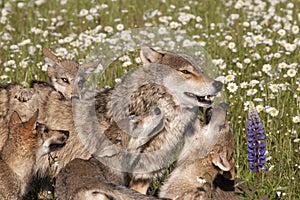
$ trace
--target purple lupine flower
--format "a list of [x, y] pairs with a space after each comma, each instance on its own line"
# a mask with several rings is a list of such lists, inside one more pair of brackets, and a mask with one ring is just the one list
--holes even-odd
[[265, 137], [264, 132], [264, 126], [252, 101], [249, 103], [248, 122], [247, 128], [248, 142], [248, 162], [250, 165], [249, 170], [256, 172], [260, 171], [261, 170], [267, 170], [267, 167], [264, 165], [266, 161], [266, 144], [264, 141]]

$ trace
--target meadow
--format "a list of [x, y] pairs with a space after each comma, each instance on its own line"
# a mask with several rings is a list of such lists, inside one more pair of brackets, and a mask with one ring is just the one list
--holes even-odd
[[[93, 56], [101, 46], [107, 46], [106, 52], [116, 44], [110, 39], [117, 34], [125, 31], [128, 38], [133, 31], [126, 31], [156, 28], [160, 31], [167, 29], [179, 32], [190, 40], [185, 40], [185, 46], [182, 50], [188, 49], [190, 43], [196, 43], [207, 52], [210, 61], [218, 72], [216, 79], [224, 83], [223, 91], [225, 100], [229, 105], [228, 117], [235, 134], [235, 147], [236, 175], [241, 178], [250, 186], [254, 186], [255, 190], [250, 194], [242, 197], [246, 199], [258, 199], [263, 195], [268, 195], [270, 199], [288, 199], [293, 200], [300, 199], [300, 65], [300, 0], [294, 0], [227, 0], [198, 0], [156, 0], [152, 1], [136, 0], [53, 0], [49, 1], [43, 0], [0, 0], [0, 84], [6, 84], [16, 82], [28, 87], [31, 80], [40, 80], [47, 81], [47, 67], [41, 52], [41, 47], [46, 47], [54, 52], [58, 57], [78, 60], [80, 62], [90, 59], [91, 51]], [[266, 171], [254, 172], [248, 170], [249, 165], [247, 159], [247, 117], [249, 106], [249, 101], [253, 101], [264, 125], [266, 138]], [[114, 85], [124, 73], [140, 64], [139, 54], [136, 45], [132, 49], [116, 57], [104, 72], [99, 80], [100, 86]], [[110, 40], [111, 46], [106, 44]]]

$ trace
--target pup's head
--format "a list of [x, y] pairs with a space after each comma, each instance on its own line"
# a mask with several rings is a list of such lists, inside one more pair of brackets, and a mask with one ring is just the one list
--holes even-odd
[[219, 169], [224, 172], [228, 179], [234, 179], [235, 175], [234, 164], [235, 164], [234, 157], [234, 136], [232, 130], [228, 124], [226, 112], [227, 104], [221, 103], [213, 109], [210, 121], [208, 125], [208, 130], [207, 135], [205, 138], [215, 142], [213, 149], [210, 153], [212, 159], [212, 163]]
[[[50, 51], [46, 48], [43, 48], [42, 50], [45, 60], [49, 66], [47, 70], [48, 72], [48, 76], [52, 85], [53, 85], [56, 90], [63, 94], [66, 99], [76, 98], [80, 98], [80, 91], [82, 88], [85, 81], [94, 69], [98, 66], [99, 62], [91, 62], [80, 65], [76, 62], [72, 60], [60, 60]], [[87, 72], [79, 72], [80, 69], [88, 69]]]
[[52, 152], [60, 149], [65, 146], [66, 143], [69, 136], [69, 131], [61, 130], [52, 130], [48, 128], [45, 124], [37, 123], [36, 125], [36, 129], [37, 133], [41, 138], [42, 141], [40, 149], [41, 149], [43, 155], [44, 154], [50, 153]]
[[9, 125], [10, 129], [10, 134], [18, 135], [19, 141], [23, 149], [33, 150], [35, 149], [39, 151], [41, 155], [43, 155], [59, 149], [65, 145], [69, 135], [69, 131], [55, 130], [48, 129], [46, 125], [37, 122], [38, 114], [38, 109], [29, 120], [23, 123], [19, 115], [15, 110], [12, 114]]
[[203, 74], [203, 72], [201, 68], [193, 58], [185, 54], [174, 53], [170, 52], [156, 51], [149, 46], [143, 45], [141, 48], [140, 56], [143, 63], [143, 65], [153, 64], [154, 63], [164, 65], [170, 68], [165, 74], [162, 70], [163, 82], [164, 86], [170, 90], [180, 104], [185, 107], [192, 107], [196, 106], [207, 107], [213, 104], [212, 97], [222, 90], [222, 83], [211, 78]]

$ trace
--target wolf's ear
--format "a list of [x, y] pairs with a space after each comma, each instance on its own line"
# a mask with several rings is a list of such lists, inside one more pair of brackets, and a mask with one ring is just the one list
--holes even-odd
[[28, 121], [24, 123], [24, 127], [25, 127], [32, 130], [35, 129], [38, 116], [39, 111], [38, 109]]
[[10, 127], [14, 126], [18, 124], [21, 124], [22, 123], [21, 119], [19, 115], [16, 111], [14, 111], [11, 116], [9, 124], [10, 124]]
[[59, 60], [51, 51], [44, 47], [42, 48], [42, 52], [44, 56], [45, 60], [50, 66], [54, 66], [55, 64], [55, 63], [59, 62]]
[[163, 54], [156, 51], [147, 45], [143, 44], [141, 48], [140, 55], [142, 62], [144, 65], [148, 64], [155, 63], [161, 60], [163, 56]]

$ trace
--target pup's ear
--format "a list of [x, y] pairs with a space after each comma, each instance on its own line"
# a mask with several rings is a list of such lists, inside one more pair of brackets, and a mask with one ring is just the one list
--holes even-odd
[[144, 65], [158, 62], [161, 60], [163, 55], [160, 53], [156, 51], [147, 45], [143, 44], [141, 48], [140, 55], [140, 59], [141, 57], [142, 62]]
[[18, 124], [21, 124], [22, 123], [21, 119], [19, 115], [16, 111], [14, 111], [11, 116], [10, 121], [10, 127], [14, 126]]
[[44, 47], [42, 48], [42, 52], [44, 56], [45, 60], [50, 66], [54, 66], [55, 64], [55, 63], [59, 62], [59, 60], [51, 51]]
[[25, 127], [29, 129], [33, 130], [35, 129], [38, 116], [39, 111], [37, 110], [33, 115], [28, 121], [24, 123], [24, 127]]
[[215, 165], [221, 169], [221, 170], [225, 171], [229, 171], [232, 167], [230, 163], [230, 162], [227, 157], [227, 153], [224, 151], [220, 153], [218, 153], [214, 156], [212, 161], [214, 165]]

